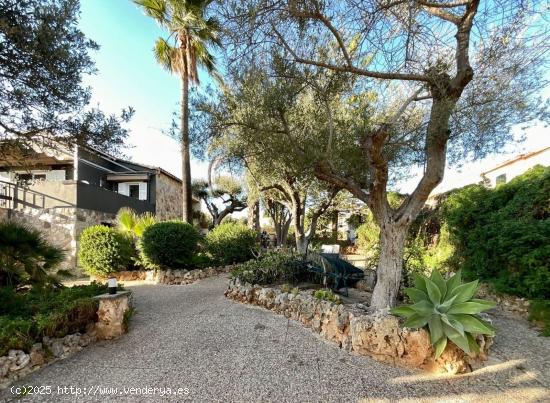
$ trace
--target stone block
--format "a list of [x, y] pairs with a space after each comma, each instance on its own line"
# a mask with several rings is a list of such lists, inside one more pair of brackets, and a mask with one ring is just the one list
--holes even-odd
[[97, 312], [98, 318], [95, 328], [98, 339], [111, 339], [116, 338], [125, 333], [124, 313], [131, 308], [131, 291], [123, 291], [116, 294], [102, 294], [93, 298], [99, 300], [99, 308]]

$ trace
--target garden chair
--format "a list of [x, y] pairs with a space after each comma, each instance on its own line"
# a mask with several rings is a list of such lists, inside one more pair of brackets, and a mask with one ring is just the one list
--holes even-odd
[[318, 261], [320, 262], [308, 262], [308, 271], [321, 275], [323, 279], [324, 286], [327, 287], [327, 281], [328, 277], [332, 277], [331, 285], [334, 292], [336, 292], [340, 289], [345, 288], [345, 296], [348, 296], [348, 283], [351, 281], [357, 281], [364, 278], [364, 272], [350, 263], [340, 258], [339, 253], [340, 249], [340, 245], [322, 245]]

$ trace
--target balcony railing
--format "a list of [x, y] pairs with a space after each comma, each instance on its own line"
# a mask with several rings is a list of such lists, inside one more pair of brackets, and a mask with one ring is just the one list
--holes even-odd
[[[0, 208], [20, 210], [26, 207], [35, 209], [75, 207], [111, 214], [116, 214], [120, 208], [125, 207], [131, 208], [138, 213], [150, 212], [155, 214], [155, 204], [133, 198], [96, 186], [81, 182], [74, 181], [42, 183], [41, 188], [46, 188], [49, 194], [32, 189], [24, 185], [0, 180]], [[60, 197], [52, 196], [52, 194], [61, 195]]]

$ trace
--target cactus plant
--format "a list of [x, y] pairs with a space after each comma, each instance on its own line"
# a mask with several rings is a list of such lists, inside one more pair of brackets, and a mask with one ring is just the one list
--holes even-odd
[[412, 303], [392, 309], [392, 313], [406, 318], [404, 326], [410, 328], [427, 328], [430, 335], [430, 341], [435, 350], [436, 359], [440, 357], [449, 340], [466, 353], [479, 352], [479, 347], [475, 339], [476, 334], [495, 335], [495, 329], [490, 324], [479, 317], [479, 313], [495, 306], [494, 302], [473, 298], [478, 288], [478, 280], [462, 284], [460, 271], [446, 281], [438, 271], [434, 270], [429, 278], [420, 274], [413, 274], [415, 286], [404, 290]]

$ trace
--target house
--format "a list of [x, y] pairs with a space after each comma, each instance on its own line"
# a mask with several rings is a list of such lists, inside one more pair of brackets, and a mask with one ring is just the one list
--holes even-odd
[[[65, 249], [69, 253], [65, 268], [73, 268], [77, 266], [76, 255], [78, 239], [83, 229], [91, 225], [112, 222], [120, 208], [128, 207], [139, 213], [150, 212], [162, 220], [181, 218], [182, 204], [181, 180], [163, 169], [128, 161], [87, 146], [67, 147], [59, 144], [53, 147], [37, 141], [23, 150], [5, 141], [0, 148], [0, 220], [8, 218], [18, 220], [41, 230], [52, 243]], [[200, 201], [194, 200], [193, 211], [200, 211]]]
[[519, 155], [496, 166], [488, 171], [481, 173], [481, 179], [491, 187], [508, 182], [515, 177], [525, 172], [529, 169], [537, 165], [550, 166], [550, 146], [525, 154]]

